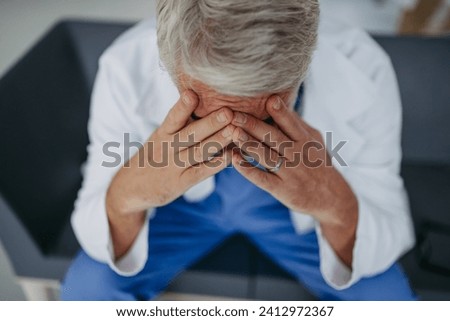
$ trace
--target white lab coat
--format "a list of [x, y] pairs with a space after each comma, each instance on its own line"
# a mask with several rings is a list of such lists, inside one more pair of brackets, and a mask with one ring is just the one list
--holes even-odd
[[[383, 272], [414, 244], [414, 237], [405, 190], [399, 172], [400, 158], [401, 104], [395, 75], [388, 57], [376, 43], [363, 31], [346, 27], [330, 22], [321, 22], [318, 45], [305, 84], [303, 115], [305, 121], [323, 133], [332, 131], [334, 145], [341, 141], [348, 141], [340, 153], [348, 166], [341, 166], [333, 161], [356, 194], [359, 206], [359, 217], [351, 271], [342, 263], [322, 235], [318, 224], [309, 216], [303, 213], [290, 212], [293, 225], [298, 234], [316, 229], [319, 240], [321, 271], [327, 283], [337, 289], [347, 288], [362, 278]], [[147, 221], [128, 253], [120, 260], [115, 263], [105, 207], [105, 194], [111, 180], [119, 167], [108, 168], [101, 165], [103, 161], [111, 162], [112, 158], [103, 154], [103, 145], [108, 142], [123, 142], [124, 133], [129, 133], [132, 141], [144, 142], [161, 123], [169, 110], [179, 97], [178, 91], [160, 64], [154, 24], [150, 19], [140, 23], [118, 38], [102, 56], [92, 98], [91, 115], [88, 128], [91, 142], [88, 148], [89, 155], [84, 170], [84, 180], [75, 205], [72, 222], [75, 233], [83, 249], [93, 258], [108, 263], [111, 268], [121, 275], [134, 275], [142, 269], [147, 259], [148, 230], [152, 226]], [[205, 198], [214, 190], [214, 178], [210, 177], [189, 190], [183, 196], [191, 202]], [[147, 213], [149, 220], [154, 214], [154, 209], [149, 209]], [[116, 152], [123, 153], [122, 148]]]

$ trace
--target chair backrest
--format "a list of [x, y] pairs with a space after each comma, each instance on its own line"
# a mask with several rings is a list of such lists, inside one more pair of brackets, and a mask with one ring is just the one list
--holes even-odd
[[86, 147], [88, 143], [87, 126], [91, 89], [97, 69], [98, 58], [108, 45], [131, 24], [80, 22], [65, 21], [57, 24], [0, 80], [0, 134], [2, 138], [0, 164], [0, 193], [23, 223], [44, 254], [52, 253], [58, 246], [63, 233], [68, 230], [69, 219], [82, 179], [80, 169], [87, 156]]
[[402, 138], [403, 164], [450, 165], [450, 42], [450, 38], [390, 37], [374, 37], [391, 57], [398, 78], [403, 106], [403, 129]]
[[421, 225], [426, 221], [433, 221], [450, 226], [450, 62], [450, 37], [438, 38], [398, 37], [377, 37], [376, 39], [391, 57], [398, 79], [403, 104], [402, 161], [402, 174], [410, 199], [412, 211], [417, 225]]
[[450, 284], [450, 208], [450, 37], [438, 38], [396, 37], [377, 37], [376, 39], [391, 57], [399, 82], [403, 105], [402, 162], [402, 174], [408, 194], [417, 235], [416, 258], [421, 267], [446, 277], [431, 285], [431, 276], [413, 267], [407, 267], [411, 272], [413, 281], [420, 287], [424, 286], [437, 288], [448, 291]]

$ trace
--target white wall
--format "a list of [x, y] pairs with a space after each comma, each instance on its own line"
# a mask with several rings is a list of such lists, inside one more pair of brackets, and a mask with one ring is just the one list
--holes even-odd
[[[155, 0], [0, 0], [0, 76], [53, 24], [60, 19], [71, 17], [94, 19], [136, 21], [154, 15], [155, 9]], [[372, 32], [381, 33], [392, 33], [396, 30], [398, 17], [400, 13], [402, 2], [407, 3], [416, 0], [321, 0], [323, 16], [330, 16], [367, 29]]]
[[59, 20], [68, 17], [75, 17], [93, 19], [136, 21], [149, 16], [154, 15], [154, 0], [0, 0], [0, 75], [13, 63], [52, 25]]
[[416, 1], [417, 0], [319, 0], [322, 6], [321, 11], [323, 17], [330, 16], [336, 19], [339, 19], [348, 24], [362, 27], [372, 33], [381, 34], [390, 34], [395, 33], [398, 27], [398, 21], [401, 13], [405, 6]]

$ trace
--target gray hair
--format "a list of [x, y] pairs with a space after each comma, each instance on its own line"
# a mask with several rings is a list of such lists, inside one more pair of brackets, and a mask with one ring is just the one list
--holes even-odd
[[319, 15], [319, 0], [159, 0], [157, 6], [157, 34], [160, 59], [174, 81], [178, 83], [180, 73], [184, 73], [216, 90], [222, 94], [249, 97], [269, 92], [276, 93], [295, 88], [305, 79], [316, 44]]

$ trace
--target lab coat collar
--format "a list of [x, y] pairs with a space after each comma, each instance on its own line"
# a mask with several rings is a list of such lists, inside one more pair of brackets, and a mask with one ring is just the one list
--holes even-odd
[[[364, 112], [370, 105], [373, 100], [373, 85], [368, 77], [360, 70], [341, 52], [331, 45], [327, 38], [319, 38], [318, 46], [310, 66], [310, 70], [308, 76], [305, 81], [305, 109], [307, 112], [305, 119], [307, 122], [309, 118], [314, 119], [313, 123], [320, 122], [318, 118], [332, 118], [334, 122], [341, 123], [341, 121], [349, 123]], [[331, 115], [323, 115], [324, 110]]]
[[142, 115], [145, 122], [155, 126], [160, 126], [163, 122], [167, 114], [180, 97], [178, 90], [166, 70], [161, 66], [158, 70], [153, 70], [153, 76], [149, 82], [149, 86], [139, 102], [137, 109], [138, 114]]

